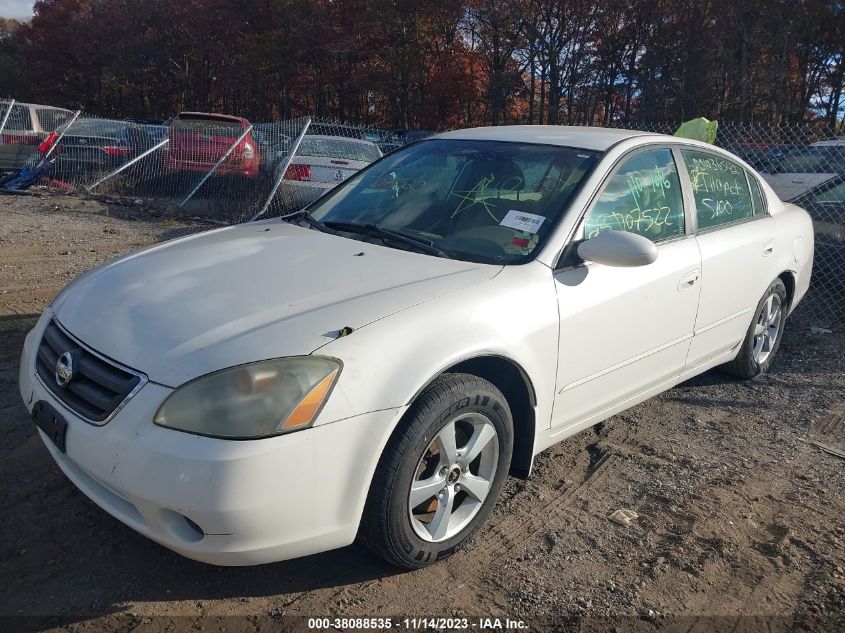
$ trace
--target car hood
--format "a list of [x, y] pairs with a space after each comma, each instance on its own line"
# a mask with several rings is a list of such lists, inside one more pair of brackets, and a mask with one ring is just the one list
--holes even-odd
[[99, 267], [75, 281], [58, 296], [52, 307], [59, 322], [74, 336], [100, 353], [148, 375], [152, 381], [174, 387], [211, 371], [262, 359], [308, 354], [337, 337], [342, 328], [358, 329], [387, 315], [492, 278], [502, 267], [445, 259], [361, 242], [271, 220], [216, 230], [156, 245]]
[[776, 174], [761, 174], [782, 200], [791, 200], [817, 186], [836, 176], [836, 173], [778, 173]]

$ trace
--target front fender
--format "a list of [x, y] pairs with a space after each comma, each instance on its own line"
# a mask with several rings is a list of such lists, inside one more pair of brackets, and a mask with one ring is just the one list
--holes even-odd
[[314, 353], [342, 359], [344, 368], [329, 400], [314, 425], [326, 424], [362, 413], [405, 406], [437, 375], [459, 362], [480, 356], [496, 355], [511, 360], [522, 368], [533, 385], [536, 396], [535, 418], [538, 432], [549, 428], [551, 417], [558, 358], [559, 321], [557, 300], [551, 270], [541, 263], [534, 262], [519, 266], [509, 266], [493, 279], [394, 314], [328, 343]]

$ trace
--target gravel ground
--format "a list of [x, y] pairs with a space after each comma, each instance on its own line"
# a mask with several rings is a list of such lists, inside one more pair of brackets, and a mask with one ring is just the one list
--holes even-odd
[[[575, 630], [845, 630], [845, 461], [813, 443], [845, 450], [845, 334], [840, 330], [814, 332], [792, 318], [770, 375], [744, 384], [712, 371], [575, 436], [540, 455], [530, 481], [509, 480], [493, 517], [467, 548], [445, 562], [417, 572], [400, 573], [377, 560], [359, 545], [307, 558], [252, 568], [218, 568], [186, 560], [134, 533], [95, 506], [64, 478], [38, 439], [17, 392], [17, 365], [24, 334], [56, 292], [76, 275], [113, 256], [209, 226], [149, 216], [143, 210], [71, 197], [0, 197], [0, 569], [0, 614], [17, 627], [104, 631], [200, 629], [271, 630], [297, 616], [342, 617], [450, 616], [519, 618], [540, 629], [566, 625]], [[610, 521], [609, 515], [622, 507], [639, 514], [628, 527]]]

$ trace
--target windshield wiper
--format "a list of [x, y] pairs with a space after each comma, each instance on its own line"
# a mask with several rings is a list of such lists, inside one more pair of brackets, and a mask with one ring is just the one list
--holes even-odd
[[333, 230], [356, 233], [380, 238], [383, 240], [392, 240], [418, 249], [425, 252], [446, 258], [451, 258], [450, 254], [435, 245], [429, 240], [402, 232], [382, 227], [373, 223], [361, 224], [351, 222], [331, 221], [327, 221], [322, 224]]
[[288, 222], [305, 222], [310, 227], [323, 232], [330, 233], [336, 233], [334, 231], [321, 222], [313, 218], [307, 210], [308, 209], [301, 209], [301, 210], [284, 215], [279, 217], [279, 219]]

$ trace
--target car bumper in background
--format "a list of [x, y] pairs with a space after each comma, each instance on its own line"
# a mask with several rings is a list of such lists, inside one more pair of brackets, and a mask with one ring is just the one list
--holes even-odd
[[[216, 168], [214, 172], [214, 176], [236, 176], [253, 177], [259, 175], [259, 165], [257, 161], [235, 165], [223, 163]], [[215, 163], [209, 163], [167, 159], [166, 165], [166, 171], [174, 173], [184, 172], [201, 174], [205, 174], [214, 169]]]
[[51, 394], [35, 375], [33, 364], [36, 344], [46, 323], [43, 318], [27, 338], [21, 364], [20, 391], [30, 413], [36, 401], [47, 401], [67, 422], [66, 453], [61, 452], [44, 432], [37, 430], [50, 453], [65, 475], [95, 503], [136, 531], [189, 558], [220, 565], [251, 565], [293, 558], [347, 545], [354, 540], [371, 478], [381, 450], [381, 443], [402, 411], [396, 409], [365, 414], [278, 437], [249, 441], [233, 441], [202, 437], [159, 427], [152, 422], [155, 411], [172, 389], [152, 383], [145, 385], [108, 424], [98, 427], [83, 421]]

